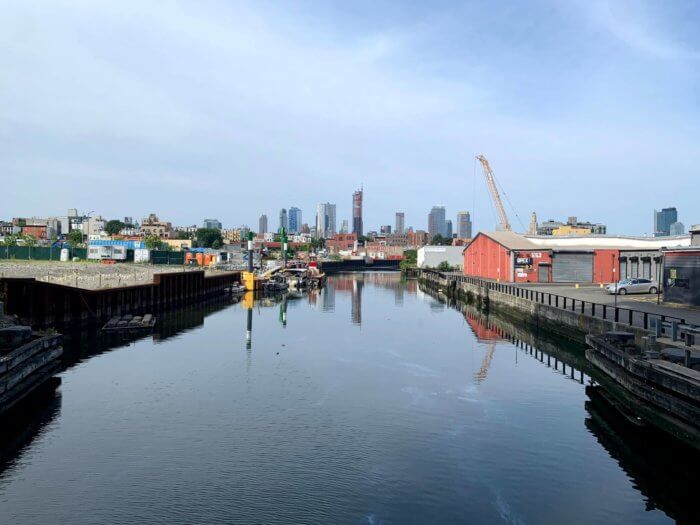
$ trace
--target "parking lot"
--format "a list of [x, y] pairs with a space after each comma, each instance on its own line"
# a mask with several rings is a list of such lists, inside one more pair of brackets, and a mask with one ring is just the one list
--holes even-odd
[[[659, 297], [661, 303], [657, 305], [657, 296], [648, 294], [617, 295], [617, 306], [654, 314], [671, 316], [684, 318], [689, 323], [700, 325], [700, 309], [681, 305], [663, 304], [663, 297]], [[598, 285], [584, 284], [577, 288], [572, 284], [549, 284], [529, 283], [518, 285], [524, 288], [534, 289], [542, 292], [555, 294], [579, 300], [612, 306], [615, 306], [615, 295], [609, 294]]]

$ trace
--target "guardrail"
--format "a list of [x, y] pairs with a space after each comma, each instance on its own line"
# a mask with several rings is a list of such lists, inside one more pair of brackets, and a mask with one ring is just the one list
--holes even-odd
[[577, 312], [588, 316], [644, 329], [649, 331], [652, 326], [652, 321], [664, 323], [676, 322], [680, 324], [686, 324], [685, 319], [669, 315], [646, 312], [629, 308], [613, 306], [523, 287], [510, 283], [504, 283], [468, 276], [444, 273], [433, 270], [422, 269], [423, 273], [435, 275], [443, 279], [460, 283], [466, 283], [493, 291], [525, 299], [564, 310]]

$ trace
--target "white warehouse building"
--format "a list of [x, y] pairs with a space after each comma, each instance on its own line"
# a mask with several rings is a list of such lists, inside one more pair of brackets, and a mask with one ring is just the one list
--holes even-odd
[[417, 250], [417, 265], [421, 268], [436, 268], [441, 262], [446, 261], [450, 266], [462, 269], [463, 265], [463, 254], [464, 246], [423, 246]]

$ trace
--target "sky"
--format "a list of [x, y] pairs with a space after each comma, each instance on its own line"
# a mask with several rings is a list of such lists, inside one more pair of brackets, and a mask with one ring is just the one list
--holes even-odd
[[575, 217], [607, 224], [609, 233], [650, 235], [654, 209], [675, 205], [685, 226], [700, 222], [700, 2], [557, 0], [459, 2], [307, 1], [44, 1], [0, 2], [0, 217], [63, 215], [69, 207], [111, 218], [155, 214], [178, 225], [200, 224], [204, 218], [219, 218], [227, 228], [247, 224], [255, 230], [263, 212], [276, 227], [280, 208], [301, 207], [304, 222], [314, 223], [317, 203], [336, 203], [338, 224], [351, 217], [352, 192], [361, 186], [365, 189], [364, 230], [394, 223], [395, 211], [405, 211], [407, 226], [425, 230], [430, 207], [443, 204], [453, 222], [458, 211], [472, 211], [475, 230], [493, 231], [498, 220], [475, 155], [485, 154], [503, 191], [506, 210], [516, 231], [526, 231], [533, 210], [541, 220]]

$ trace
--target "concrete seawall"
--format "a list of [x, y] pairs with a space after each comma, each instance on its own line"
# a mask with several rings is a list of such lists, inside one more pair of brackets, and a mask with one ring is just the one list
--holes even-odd
[[[456, 299], [472, 303], [514, 321], [528, 324], [537, 329], [543, 329], [584, 344], [586, 334], [599, 334], [615, 329], [614, 321], [591, 316], [581, 312], [569, 310], [533, 300], [524, 293], [520, 296], [488, 288], [486, 282], [479, 284], [452, 279], [449, 275], [432, 272], [420, 271], [419, 280], [421, 284], [435, 289], [440, 288], [448, 295]], [[635, 339], [640, 343], [642, 337], [648, 335], [648, 331], [634, 326], [624, 325], [624, 330], [635, 334]]]

